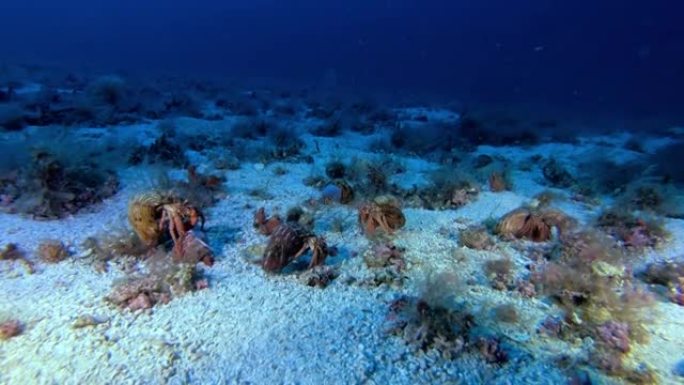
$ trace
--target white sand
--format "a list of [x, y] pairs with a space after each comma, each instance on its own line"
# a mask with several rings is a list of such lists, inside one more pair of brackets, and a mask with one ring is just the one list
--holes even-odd
[[[0, 319], [16, 318], [27, 324], [23, 335], [0, 343], [0, 384], [210, 384], [355, 384], [565, 384], [565, 378], [550, 362], [561, 353], [586, 351], [582, 342], [574, 345], [536, 335], [536, 326], [554, 307], [548, 303], [490, 289], [480, 265], [503, 254], [511, 256], [519, 267], [525, 262], [522, 256], [505, 243], [499, 252], [480, 252], [457, 247], [458, 229], [467, 224], [497, 217], [529, 201], [533, 195], [545, 189], [538, 171], [513, 173], [514, 191], [495, 194], [484, 190], [476, 201], [457, 210], [437, 211], [406, 209], [407, 225], [396, 236], [396, 244], [407, 248], [408, 278], [401, 290], [387, 287], [372, 288], [345, 283], [345, 277], [358, 276], [366, 269], [360, 257], [368, 243], [357, 227], [354, 207], [328, 206], [316, 214], [316, 231], [340, 249], [340, 256], [330, 260], [343, 274], [326, 289], [308, 288], [293, 275], [266, 275], [259, 267], [249, 264], [243, 256], [247, 248], [267, 241], [252, 230], [252, 216], [255, 208], [264, 205], [268, 212], [284, 212], [293, 205], [319, 195], [316, 190], [302, 185], [302, 179], [314, 173], [323, 174], [325, 164], [330, 158], [379, 157], [365, 153], [368, 139], [349, 133], [337, 138], [304, 137], [316, 165], [273, 163], [258, 171], [251, 163], [226, 173], [229, 197], [207, 212], [207, 231], [218, 258], [213, 268], [203, 268], [211, 287], [146, 311], [133, 313], [114, 308], [103, 301], [114, 280], [124, 275], [116, 265], [102, 275], [78, 255], [81, 242], [87, 237], [126, 225], [125, 206], [131, 195], [146, 185], [140, 181], [144, 171], [138, 168], [121, 171], [124, 189], [91, 212], [58, 221], [42, 222], [0, 213], [0, 246], [12, 241], [33, 252], [41, 240], [55, 238], [67, 242], [77, 253], [73, 260], [54, 265], [37, 264], [37, 272], [28, 275], [20, 264], [0, 260]], [[420, 295], [427, 275], [444, 271], [453, 271], [460, 281], [448, 283], [456, 301], [468, 303], [481, 326], [500, 332], [514, 347], [512, 362], [499, 368], [485, 364], [474, 355], [466, 355], [452, 362], [439, 359], [434, 353], [414, 355], [401, 339], [385, 335], [387, 303], [402, 293]], [[657, 370], [664, 384], [675, 384], [679, 379], [670, 374], [677, 361], [684, 359], [683, 308], [669, 303], [659, 303], [650, 341], [634, 355]], [[581, 147], [562, 144], [547, 144], [528, 149], [480, 147], [479, 152], [502, 155], [518, 163], [533, 154], [553, 155], [560, 160], [581, 157], [601, 149], [601, 144], [585, 140]], [[684, 221], [668, 220], [667, 225], [674, 239], [656, 258], [674, 258], [684, 254]], [[513, 325], [498, 324], [489, 317], [492, 306], [513, 302], [520, 311], [521, 322]], [[426, 182], [415, 174], [437, 166], [415, 158], [405, 158], [407, 185]], [[595, 210], [567, 200], [559, 206], [584, 222], [595, 215]], [[116, 130], [141, 140], [154, 138], [154, 125], [140, 125]], [[93, 315], [107, 322], [77, 330], [70, 326], [79, 315]], [[259, 202], [247, 194], [253, 188], [267, 188], [273, 199]], [[212, 129], [212, 123], [184, 120], [180, 129]], [[329, 224], [335, 218], [344, 217], [345, 233], [331, 233]], [[283, 165], [289, 173], [275, 177], [273, 168]], [[113, 134], [107, 129], [101, 133], [102, 138]], [[407, 115], [418, 114], [419, 109], [407, 111]], [[465, 257], [457, 263], [455, 254]]]

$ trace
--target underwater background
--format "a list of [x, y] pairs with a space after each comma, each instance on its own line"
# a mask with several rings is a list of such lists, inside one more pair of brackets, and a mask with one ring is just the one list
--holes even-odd
[[3, 0], [0, 4], [0, 384], [42, 384], [684, 384], [684, 35], [684, 3], [673, 1], [545, 1], [541, 0], [231, 1], [91, 1]]
[[0, 17], [3, 62], [105, 71], [123, 70], [155, 74], [166, 71], [197, 76], [216, 76], [242, 79], [265, 78], [336, 86], [356, 90], [374, 89], [403, 94], [415, 92], [459, 100], [463, 103], [526, 104], [541, 105], [577, 115], [600, 115], [610, 113], [625, 120], [672, 115], [681, 120], [681, 91], [684, 81], [683, 28], [678, 19], [684, 7], [677, 1], [657, 0], [648, 2], [615, 0], [558, 2], [527, 0], [512, 3], [501, 0], [475, 1], [265, 1], [147, 1], [14, 1], [3, 1]]

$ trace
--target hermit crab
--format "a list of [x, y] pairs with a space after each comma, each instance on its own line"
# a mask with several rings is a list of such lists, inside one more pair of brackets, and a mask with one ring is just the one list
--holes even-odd
[[154, 192], [138, 195], [132, 199], [128, 207], [128, 219], [138, 237], [149, 247], [155, 247], [161, 243], [167, 234], [173, 242], [174, 257], [182, 259], [186, 255], [186, 251], [193, 250], [193, 254], [206, 264], [210, 265], [214, 262], [207, 244], [191, 231], [199, 224], [202, 231], [204, 227], [205, 218], [201, 211], [186, 200], [167, 194]]
[[379, 196], [372, 201], [361, 206], [358, 211], [359, 222], [366, 234], [371, 235], [379, 228], [389, 235], [405, 225], [405, 217], [400, 208], [400, 205], [397, 199], [389, 196]]
[[263, 235], [269, 236], [280, 226], [281, 222], [280, 217], [276, 215], [269, 217], [266, 216], [265, 208], [261, 206], [256, 212], [254, 216], [253, 222], [253, 226], [257, 231]]
[[164, 204], [157, 210], [161, 212], [161, 218], [159, 222], [159, 230], [167, 228], [175, 246], [177, 246], [186, 233], [197, 225], [201, 220], [200, 229], [203, 231], [205, 219], [201, 211], [187, 202], [187, 201]]
[[308, 267], [311, 268], [323, 264], [325, 260], [329, 253], [327, 245], [325, 238], [316, 236], [309, 236], [305, 241], [303, 246], [295, 255], [292, 259], [296, 259], [306, 252], [308, 250], [310, 250], [312, 254], [312, 257]]
[[496, 232], [500, 235], [507, 238], [523, 238], [535, 242], [544, 242], [551, 239], [552, 229], [555, 227], [560, 234], [570, 229], [574, 226], [575, 222], [572, 218], [559, 211], [553, 210], [543, 210], [522, 208], [518, 208], [504, 215], [499, 222], [496, 228]]
[[325, 239], [314, 235], [296, 223], [285, 223], [278, 226], [271, 235], [262, 260], [262, 266], [266, 271], [273, 272], [279, 272], [288, 264], [300, 257], [308, 251], [311, 251], [311, 259], [308, 268], [312, 268], [323, 264], [330, 253]]

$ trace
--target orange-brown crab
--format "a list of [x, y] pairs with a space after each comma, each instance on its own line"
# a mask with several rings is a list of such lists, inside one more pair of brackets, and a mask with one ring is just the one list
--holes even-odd
[[204, 229], [205, 218], [200, 209], [186, 201], [167, 193], [151, 192], [138, 195], [129, 202], [128, 213], [128, 219], [136, 234], [145, 245], [151, 249], [162, 243], [166, 232], [173, 241], [173, 250], [174, 258], [180, 261], [190, 261], [203, 262], [209, 266], [213, 263], [213, 256], [209, 247], [198, 234], [194, 234], [191, 230], [200, 224], [200, 229]]
[[359, 221], [364, 230], [367, 234], [374, 234], [377, 228], [382, 229], [385, 233], [390, 234], [396, 230], [404, 226], [405, 222], [405, 218], [396, 200], [392, 198], [378, 197], [372, 202], [362, 205], [359, 209]]
[[270, 237], [261, 263], [263, 268], [267, 271], [272, 272], [279, 272], [287, 265], [311, 249], [312, 256], [309, 268], [323, 264], [327, 256], [331, 253], [323, 237], [318, 237], [308, 231], [298, 224], [294, 223], [284, 223], [277, 227]]
[[186, 201], [180, 202], [170, 203], [161, 205], [157, 210], [161, 212], [161, 216], [159, 222], [159, 230], [162, 231], [166, 226], [174, 244], [174, 251], [182, 252], [182, 241], [186, 233], [195, 227], [200, 222], [200, 229], [203, 230], [205, 220], [204, 216], [199, 209], [190, 204]]
[[535, 242], [545, 242], [551, 239], [552, 233], [552, 228], [557, 228], [559, 235], [575, 226], [575, 220], [560, 211], [552, 210], [543, 210], [523, 208], [518, 208], [504, 215], [497, 225], [496, 232], [505, 238], [514, 238], [519, 239], [523, 238]]
[[324, 237], [310, 236], [305, 240], [304, 244], [298, 252], [294, 256], [292, 259], [294, 260], [301, 256], [308, 250], [310, 250], [312, 254], [312, 257], [308, 267], [310, 269], [316, 266], [322, 265], [329, 254], [329, 251]]
[[280, 217], [276, 215], [270, 217], [266, 217], [265, 209], [266, 208], [262, 207], [255, 212], [253, 223], [253, 227], [258, 230], [261, 234], [269, 236], [274, 232], [281, 223]]

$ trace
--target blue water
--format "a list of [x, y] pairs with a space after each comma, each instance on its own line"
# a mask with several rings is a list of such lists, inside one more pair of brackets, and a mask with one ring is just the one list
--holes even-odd
[[4, 1], [0, 5], [0, 59], [5, 63], [61, 66], [72, 69], [141, 71], [155, 74], [165, 70], [196, 75], [263, 78], [317, 82], [327, 81], [341, 87], [381, 89], [388, 92], [420, 92], [458, 100], [463, 103], [532, 104], [581, 115], [614, 115], [636, 118], [681, 119], [682, 89], [684, 85], [684, 26], [678, 21], [684, 5], [677, 1], [657, 0], [648, 2], [615, 0], [556, 2], [541, 0], [503, 1], [357, 1], [160, 1]]

